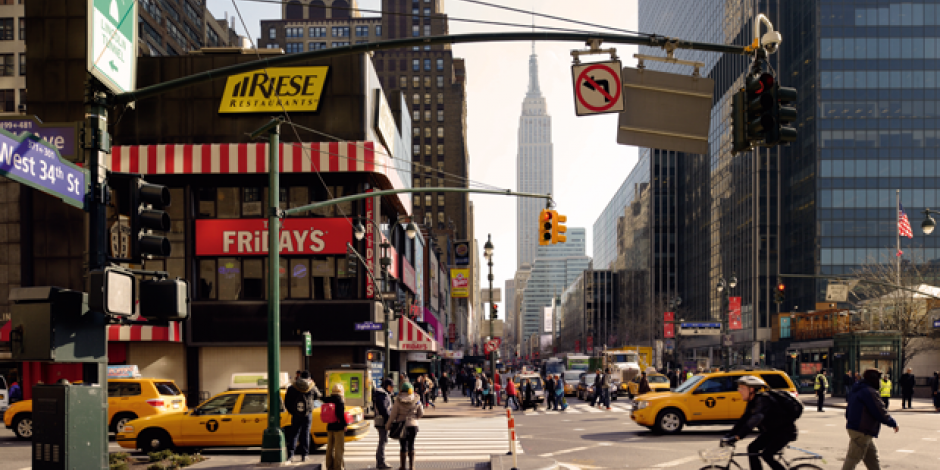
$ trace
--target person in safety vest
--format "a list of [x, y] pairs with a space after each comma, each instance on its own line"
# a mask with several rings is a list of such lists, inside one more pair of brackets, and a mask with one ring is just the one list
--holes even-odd
[[825, 399], [826, 391], [828, 387], [828, 381], [826, 377], [826, 369], [821, 369], [818, 373], [815, 378], [814, 389], [817, 396], [817, 412], [824, 412], [823, 407]]
[[890, 401], [892, 387], [892, 383], [887, 375], [883, 375], [880, 384], [880, 395], [886, 409], [888, 409]]

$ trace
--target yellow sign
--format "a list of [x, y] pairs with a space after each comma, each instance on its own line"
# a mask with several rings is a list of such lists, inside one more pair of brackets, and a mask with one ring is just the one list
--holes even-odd
[[329, 70], [329, 66], [313, 66], [311, 67], [290, 67], [261, 69], [246, 73], [228, 77], [223, 97], [220, 103], [219, 113], [256, 113], [317, 111], [327, 75]]
[[468, 269], [451, 269], [451, 297], [456, 298], [465, 298], [469, 297], [470, 280], [469, 276], [470, 276]]

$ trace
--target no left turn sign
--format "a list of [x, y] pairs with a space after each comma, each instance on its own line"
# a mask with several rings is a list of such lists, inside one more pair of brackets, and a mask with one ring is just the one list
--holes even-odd
[[622, 67], [620, 61], [612, 61], [596, 63], [572, 65], [574, 88], [576, 115], [581, 116], [605, 113], [618, 113], [624, 110], [621, 75]]

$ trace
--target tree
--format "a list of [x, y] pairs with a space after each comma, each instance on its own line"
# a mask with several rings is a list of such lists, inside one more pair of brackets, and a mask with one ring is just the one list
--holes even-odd
[[858, 313], [853, 322], [856, 331], [860, 330], [897, 332], [901, 337], [901, 349], [900, 354], [903, 371], [914, 357], [927, 352], [940, 350], [940, 341], [933, 338], [932, 317], [931, 312], [940, 307], [940, 288], [934, 286], [940, 279], [940, 265], [920, 260], [919, 250], [911, 250], [911, 256], [895, 261], [873, 262], [860, 266], [853, 274], [860, 281], [853, 291], [850, 302]]

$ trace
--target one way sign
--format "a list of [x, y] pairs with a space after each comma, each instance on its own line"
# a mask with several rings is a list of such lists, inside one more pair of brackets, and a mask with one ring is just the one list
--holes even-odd
[[621, 75], [622, 66], [619, 61], [572, 65], [576, 115], [581, 116], [605, 113], [618, 113], [624, 110]]

